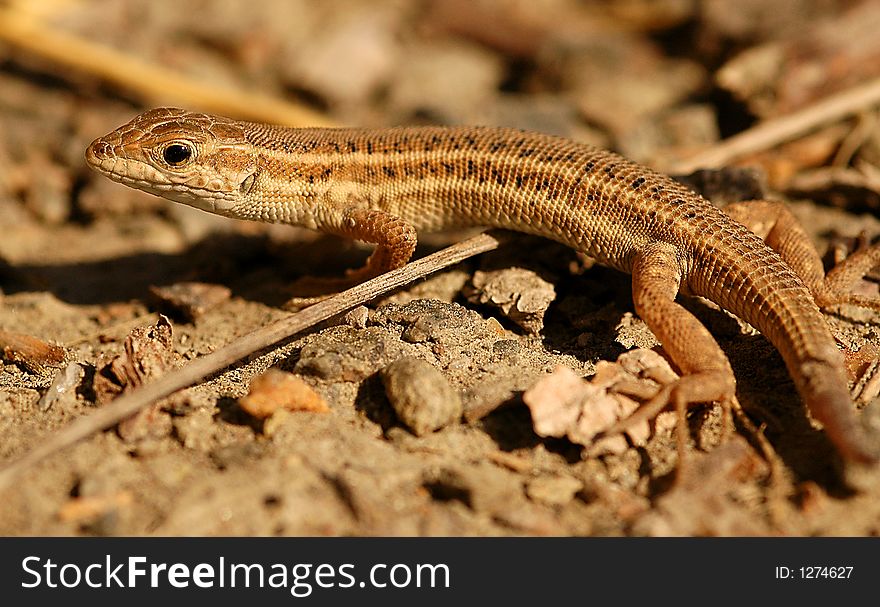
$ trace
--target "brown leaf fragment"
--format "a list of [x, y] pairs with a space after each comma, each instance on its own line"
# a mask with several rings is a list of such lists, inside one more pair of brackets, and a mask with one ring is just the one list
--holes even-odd
[[122, 490], [115, 493], [73, 498], [60, 507], [57, 517], [64, 522], [83, 524], [89, 524], [104, 516], [113, 512], [131, 507], [134, 501], [134, 496], [130, 491]]
[[239, 406], [245, 411], [257, 419], [264, 419], [270, 417], [279, 409], [284, 409], [290, 411], [304, 411], [320, 413], [325, 413], [330, 411], [329, 407], [322, 397], [318, 394], [307, 384], [299, 376], [273, 368], [254, 378], [251, 382], [248, 395], [239, 398]]
[[[161, 375], [174, 364], [177, 355], [173, 349], [172, 326], [165, 316], [161, 315], [155, 325], [137, 327], [130, 332], [123, 345], [124, 352], [97, 369], [93, 385], [97, 404], [106, 404], [121, 394], [142, 385], [148, 381]], [[161, 438], [170, 434], [172, 427], [170, 415], [163, 410], [166, 399], [136, 413], [118, 424], [117, 431], [124, 441], [133, 442], [151, 438]]]
[[[531, 413], [535, 432], [541, 436], [566, 437], [573, 442], [589, 447], [592, 455], [624, 452], [629, 446], [623, 435], [601, 436], [603, 432], [634, 413], [640, 406], [640, 401], [653, 397], [662, 385], [677, 378], [665, 360], [658, 353], [648, 350], [634, 350], [625, 353], [614, 363], [600, 361], [596, 367], [596, 373], [590, 381], [583, 380], [567, 367], [557, 367], [552, 374], [540, 380], [523, 394], [523, 399]], [[650, 425], [646, 420], [626, 429], [624, 433], [634, 444], [644, 445], [651, 435]], [[670, 413], [662, 413], [656, 420], [655, 427], [666, 430], [675, 424]]]
[[867, 372], [871, 366], [876, 364], [880, 358], [880, 349], [873, 344], [867, 343], [857, 351], [853, 351], [848, 349], [843, 349], [845, 367], [848, 375], [851, 380], [858, 378]]
[[0, 348], [5, 359], [22, 365], [31, 372], [42, 374], [53, 368], [59, 367], [67, 361], [67, 353], [65, 349], [30, 335], [23, 334], [0, 330]]
[[849, 376], [855, 379], [855, 384], [852, 391], [853, 399], [860, 403], [868, 403], [874, 400], [880, 393], [880, 357], [877, 352], [877, 348], [871, 344], [867, 344], [855, 353], [846, 352], [844, 359]]
[[172, 327], [167, 317], [160, 315], [156, 324], [134, 328], [124, 342], [124, 353], [116, 356], [106, 364], [98, 368], [95, 378], [94, 387], [98, 403], [103, 404], [111, 400], [123, 392], [139, 386], [151, 379], [159, 376], [172, 365], [176, 356], [172, 346]]
[[131, 302], [114, 302], [102, 306], [94, 315], [94, 320], [103, 328], [109, 325], [117, 326], [121, 323], [130, 322], [137, 318], [142, 312], [142, 304]]
[[480, 270], [474, 274], [471, 288], [466, 289], [465, 294], [469, 301], [476, 304], [489, 305], [498, 309], [512, 321], [531, 334], [538, 334], [543, 328], [544, 314], [556, 295], [553, 284], [545, 280], [532, 271], [520, 268], [509, 268], [502, 270], [485, 272]]
[[226, 286], [195, 282], [182, 282], [169, 286], [150, 286], [150, 292], [160, 305], [169, 309], [179, 314], [188, 321], [192, 322], [201, 316], [207, 311], [228, 300], [231, 295], [231, 290]]

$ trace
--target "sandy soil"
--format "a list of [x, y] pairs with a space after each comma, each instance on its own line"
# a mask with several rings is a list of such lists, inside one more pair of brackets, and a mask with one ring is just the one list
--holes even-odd
[[[708, 326], [730, 358], [738, 380], [738, 396], [751, 422], [762, 428], [774, 455], [768, 455], [740, 419], [732, 436], [723, 436], [720, 409], [711, 405], [691, 411], [687, 461], [679, 465], [673, 432], [660, 427], [644, 444], [601, 455], [565, 439], [541, 438], [521, 395], [560, 364], [585, 377], [631, 348], [658, 345], [631, 308], [629, 277], [583, 262], [572, 250], [540, 239], [518, 237], [510, 246], [439, 274], [247, 360], [163, 402], [137, 423], [103, 432], [32, 468], [0, 501], [1, 535], [877, 535], [880, 531], [880, 470], [845, 469], [819, 428], [806, 414], [779, 356], [764, 338], [726, 313], [695, 299], [683, 302]], [[134, 328], [156, 325], [161, 311], [171, 318], [174, 366], [179, 366], [285, 314], [278, 306], [296, 293], [295, 281], [305, 275], [335, 276], [365, 259], [368, 249], [302, 230], [223, 220], [114, 185], [86, 170], [81, 155], [88, 142], [128, 119], [147, 103], [87, 75], [71, 74], [24, 53], [0, 49], [0, 328], [61, 344], [83, 371], [74, 388], [46, 409], [39, 404], [60, 368], [34, 369], [6, 357], [0, 361], [0, 462], [13, 462], [70, 421], [94, 411], [102, 389], [96, 379]], [[367, 20], [358, 2], [329, 2], [325, 13], [305, 3], [309, 24], [334, 24], [308, 64], [289, 59], [298, 47], [279, 49], [277, 28], [256, 14], [246, 23], [220, 9], [208, 19], [169, 23], [168, 14], [137, 1], [104, 12], [83, 1], [54, 19], [61, 26], [199, 76], [305, 99], [344, 122], [377, 124], [411, 121], [511, 123], [635, 151], [663, 146], [613, 129], [625, 116], [599, 124], [585, 101], [560, 84], [571, 67], [512, 44], [523, 39], [498, 26], [507, 43], [489, 43], [447, 16], [433, 33], [408, 28], [428, 18], [405, 3], [386, 2]], [[406, 355], [429, 362], [461, 398], [462, 414], [439, 430], [418, 436], [402, 425], [389, 400], [379, 372]], [[494, 307], [470, 303], [464, 295], [476, 271], [523, 267], [556, 288], [540, 334], [529, 334]], [[672, 34], [697, 39], [688, 29], [710, 26], [684, 14], [679, 22], [651, 27], [629, 25], [634, 48], [650, 40], [662, 68], [696, 79], [687, 95], [669, 99], [656, 112], [714, 104], [709, 67], [688, 56], [670, 58]], [[240, 407], [251, 379], [272, 367], [296, 374], [328, 404], [329, 412], [282, 411], [258, 420]], [[875, 217], [795, 199], [791, 204], [822, 252], [837, 237], [880, 233]], [[880, 315], [848, 307], [827, 318], [842, 347], [867, 357], [880, 346]], [[229, 295], [191, 318], [155, 299], [150, 288], [196, 282], [229, 288]], [[345, 33], [367, 36], [366, 48], [379, 50], [356, 66], [341, 68], [347, 89], [308, 67], [360, 48]], [[463, 90], [440, 100], [411, 83], [442, 92], [449, 84], [428, 82], [432, 68], [456, 71]], [[860, 403], [864, 423], [880, 424], [878, 402]], [[459, 234], [425, 239], [416, 254], [423, 255]], [[421, 48], [425, 64], [399, 58]], [[640, 118], [643, 132], [656, 115], [646, 111]], [[177, 53], [156, 41], [180, 40]], [[369, 82], [352, 81], [351, 70]]]

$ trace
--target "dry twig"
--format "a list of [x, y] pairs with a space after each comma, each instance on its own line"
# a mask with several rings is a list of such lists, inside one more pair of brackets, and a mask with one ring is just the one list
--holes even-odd
[[662, 168], [667, 172], [675, 174], [681, 173], [686, 174], [700, 168], [715, 168], [723, 166], [741, 157], [771, 148], [805, 134], [823, 125], [837, 121], [880, 104], [880, 78], [836, 94], [791, 114], [765, 121], [714, 146], [682, 160], [673, 161], [670, 165]]
[[373, 299], [384, 293], [475, 255], [497, 248], [500, 243], [499, 236], [486, 233], [466, 240], [363, 283], [253, 332], [212, 353], [192, 361], [185, 366], [116, 399], [93, 414], [78, 419], [48, 438], [44, 442], [20, 459], [0, 469], [0, 490], [7, 488], [18, 475], [54, 453], [126, 418], [157, 400], [221, 370], [244, 357], [278, 343], [320, 322]]
[[14, 9], [0, 7], [0, 38], [17, 47], [61, 65], [89, 74], [138, 94], [150, 105], [170, 103], [244, 119], [294, 126], [332, 126], [332, 121], [321, 114], [297, 104], [282, 100], [276, 97], [214, 85], [198, 81], [156, 64], [146, 62], [125, 53], [53, 28], [41, 20]]

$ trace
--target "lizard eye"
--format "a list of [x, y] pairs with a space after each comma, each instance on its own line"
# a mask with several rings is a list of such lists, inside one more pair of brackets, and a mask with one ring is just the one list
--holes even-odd
[[165, 162], [171, 166], [181, 166], [190, 160], [194, 156], [192, 146], [182, 143], [173, 143], [165, 147], [162, 152], [162, 156]]

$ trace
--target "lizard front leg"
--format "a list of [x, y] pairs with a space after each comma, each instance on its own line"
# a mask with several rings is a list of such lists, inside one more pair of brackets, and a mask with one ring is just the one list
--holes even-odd
[[377, 245], [363, 267], [346, 272], [346, 280], [355, 283], [372, 278], [390, 270], [401, 267], [407, 263], [415, 250], [417, 242], [417, 234], [415, 228], [401, 218], [379, 210], [354, 208], [344, 211], [338, 225], [330, 227], [327, 231], [341, 236]]
[[337, 292], [406, 264], [414, 252], [417, 242], [417, 234], [414, 227], [402, 219], [382, 211], [358, 208], [346, 209], [335, 221], [320, 226], [322, 231], [347, 238], [361, 241], [377, 245], [365, 264], [359, 269], [348, 270], [343, 278], [310, 278], [298, 282], [298, 287], [324, 294], [315, 296], [295, 297], [284, 304], [285, 309], [298, 309], [318, 302]]

